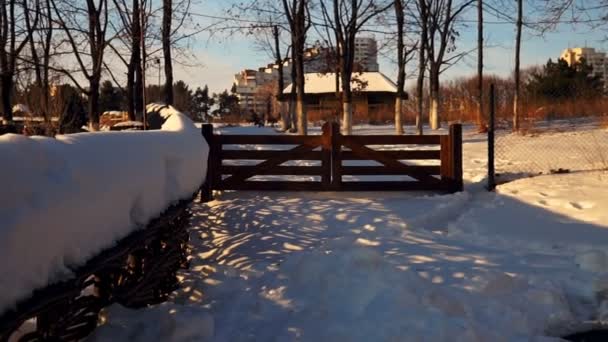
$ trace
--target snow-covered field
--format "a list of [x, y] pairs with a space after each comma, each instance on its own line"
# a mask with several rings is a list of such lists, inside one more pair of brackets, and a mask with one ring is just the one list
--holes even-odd
[[501, 176], [503, 180], [517, 178], [524, 174], [532, 175], [547, 174], [560, 169], [566, 169], [570, 171], [581, 171], [608, 170], [608, 128], [601, 129], [601, 122], [585, 120], [555, 120], [555, 121], [541, 125], [534, 131], [523, 134], [518, 134], [505, 130], [499, 130], [496, 134], [496, 170]]
[[[570, 332], [608, 324], [608, 173], [604, 171], [548, 175], [523, 179], [500, 185], [494, 194], [483, 190], [486, 168], [486, 138], [467, 129], [464, 135], [464, 166], [465, 192], [449, 195], [418, 193], [344, 193], [224, 192], [211, 203], [195, 204], [191, 241], [193, 245], [191, 269], [181, 273], [183, 284], [169, 302], [148, 309], [135, 311], [116, 306], [108, 309], [106, 323], [91, 336], [91, 341], [192, 341], [551, 341]], [[269, 128], [244, 127], [223, 129], [223, 133], [272, 133]], [[389, 133], [391, 127], [364, 126], [355, 128], [355, 134]]]

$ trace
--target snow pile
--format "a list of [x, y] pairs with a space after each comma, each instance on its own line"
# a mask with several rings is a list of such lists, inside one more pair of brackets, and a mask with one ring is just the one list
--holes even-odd
[[58, 136], [54, 139], [45, 137], [29, 137], [11, 134], [0, 136], [0, 180], [0, 275], [0, 312], [31, 294], [33, 290], [70, 275], [70, 270], [134, 230], [142, 227], [177, 200], [189, 198], [203, 182], [206, 171], [208, 147], [200, 132], [188, 118], [169, 106], [162, 110], [167, 118], [161, 130], [141, 132], [100, 132]]

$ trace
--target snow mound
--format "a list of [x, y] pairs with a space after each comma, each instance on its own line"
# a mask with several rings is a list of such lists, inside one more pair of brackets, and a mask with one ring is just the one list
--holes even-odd
[[[373, 247], [364, 247], [353, 244], [347, 247], [341, 242], [332, 241], [319, 250], [293, 254], [275, 271], [280, 275], [272, 280], [263, 276], [256, 282], [259, 286], [231, 294], [233, 305], [220, 305], [215, 310], [214, 317], [216, 324], [214, 341], [244, 341], [251, 335], [260, 340], [273, 340], [290, 341], [295, 340], [316, 341], [471, 341], [558, 340], [546, 336], [553, 328], [575, 321], [567, 296], [560, 285], [552, 283], [539, 283], [526, 276], [515, 277], [498, 271], [487, 275], [487, 285], [479, 292], [446, 286], [434, 279], [426, 279], [414, 270], [400, 270]], [[232, 277], [236, 280], [247, 277], [241, 275]]]
[[11, 134], [0, 136], [0, 180], [0, 261], [0, 313], [31, 294], [33, 290], [69, 276], [74, 268], [134, 230], [142, 227], [176, 201], [188, 198], [197, 190], [203, 181], [207, 166], [208, 147], [200, 132], [188, 118], [171, 107], [161, 109], [167, 118], [161, 130], [140, 132], [99, 132], [58, 136], [54, 139], [45, 137], [28, 137]]

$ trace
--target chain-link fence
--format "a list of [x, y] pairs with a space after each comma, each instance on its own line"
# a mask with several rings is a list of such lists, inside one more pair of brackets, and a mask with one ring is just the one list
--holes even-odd
[[495, 159], [494, 163], [496, 179], [498, 183], [529, 176], [542, 174], [608, 170], [608, 97], [594, 87], [578, 84], [573, 85], [567, 84], [560, 87], [553, 86], [532, 92], [529, 85], [523, 90], [521, 98], [518, 102], [518, 127], [514, 130], [514, 101], [499, 90], [495, 92], [493, 112], [495, 120], [494, 131]]

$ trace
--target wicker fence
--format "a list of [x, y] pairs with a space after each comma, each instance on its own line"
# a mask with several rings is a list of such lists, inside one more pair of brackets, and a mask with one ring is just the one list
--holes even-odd
[[188, 243], [189, 236], [187, 229], [191, 214], [189, 210], [189, 200], [184, 200], [166, 210], [161, 216], [153, 221], [144, 229], [136, 231], [119, 241], [117, 245], [100, 253], [84, 265], [72, 271], [76, 275], [71, 279], [56, 283], [35, 291], [31, 297], [18, 303], [15, 309], [0, 314], [0, 341], [5, 341], [28, 320], [35, 320], [35, 329], [20, 336], [19, 341], [75, 341], [84, 338], [96, 328], [100, 309], [117, 302], [128, 308], [138, 308], [165, 301], [167, 297], [178, 285], [176, 274], [179, 269], [187, 267]]

